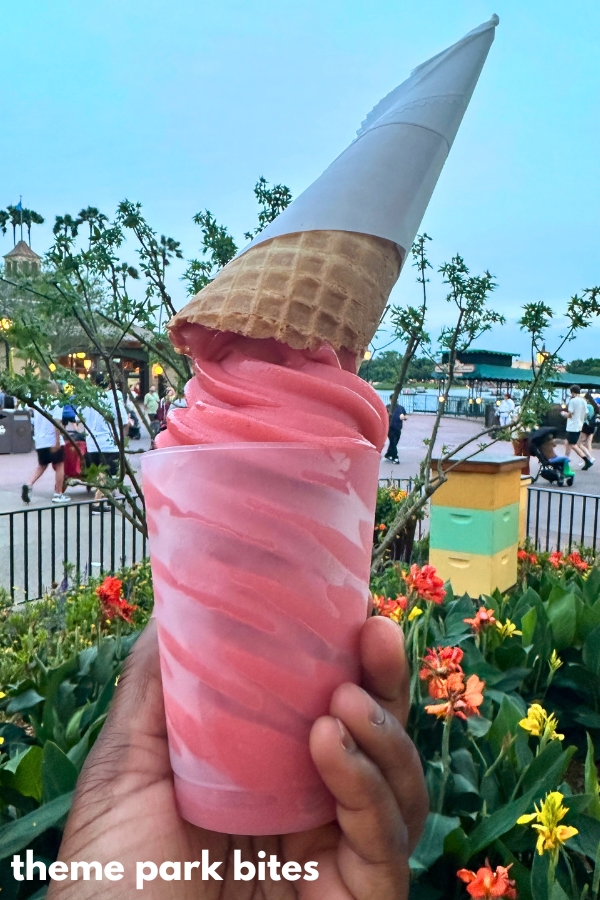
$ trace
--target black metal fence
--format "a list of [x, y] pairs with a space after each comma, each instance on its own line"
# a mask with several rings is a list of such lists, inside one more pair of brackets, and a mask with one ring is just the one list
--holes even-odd
[[6, 590], [14, 604], [41, 597], [47, 592], [60, 585], [68, 571], [72, 576], [84, 579], [117, 569], [143, 559], [147, 553], [147, 541], [122, 513], [106, 501], [100, 502], [101, 512], [96, 515], [92, 509], [98, 509], [98, 504], [91, 500], [63, 505], [20, 510], [0, 514], [0, 588]]
[[528, 493], [526, 528], [527, 534], [537, 549], [544, 551], [569, 549], [580, 544], [598, 550], [599, 532], [600, 497], [556, 489], [539, 488], [534, 486], [529, 488]]
[[[476, 398], [469, 398], [465, 396], [450, 396], [445, 400], [444, 409], [444, 415], [478, 418], [484, 418], [486, 401], [476, 402]], [[398, 401], [406, 410], [408, 414], [419, 413], [437, 414], [440, 401], [438, 395], [422, 393], [414, 394], [401, 394]]]

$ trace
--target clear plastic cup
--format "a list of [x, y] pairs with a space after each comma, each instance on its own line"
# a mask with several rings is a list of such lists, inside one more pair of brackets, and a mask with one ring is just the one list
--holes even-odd
[[379, 454], [369, 445], [356, 440], [332, 451], [307, 444], [251, 443], [170, 448], [145, 454], [142, 462], [169, 743], [177, 800], [182, 817], [198, 826], [226, 833], [255, 835], [296, 832], [325, 824], [335, 817], [334, 801], [318, 775], [309, 753], [309, 733], [314, 720], [328, 712], [331, 696], [339, 684], [359, 679], [358, 634], [366, 615]]

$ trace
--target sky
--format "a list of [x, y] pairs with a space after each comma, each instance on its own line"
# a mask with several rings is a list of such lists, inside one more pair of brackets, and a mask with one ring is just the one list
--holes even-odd
[[[507, 317], [506, 325], [481, 338], [477, 345], [528, 355], [527, 341], [516, 324], [522, 304], [541, 299], [557, 310], [549, 350], [561, 332], [560, 312], [571, 295], [600, 282], [600, 76], [597, 62], [600, 4], [593, 0], [570, 3], [542, 0], [419, 0], [219, 0], [101, 0], [89, 5], [76, 0], [23, 0], [2, 6], [2, 38], [13, 59], [0, 84], [0, 207], [19, 202], [42, 213], [47, 222], [32, 233], [32, 247], [42, 254], [51, 242], [54, 216], [94, 205], [110, 216], [121, 199], [140, 201], [153, 228], [180, 241], [186, 258], [197, 256], [200, 234], [191, 217], [207, 208], [243, 243], [243, 233], [256, 225], [257, 207], [252, 188], [259, 177], [287, 184], [295, 197], [349, 144], [367, 112], [418, 65], [497, 13], [501, 20], [486, 64], [421, 226], [431, 237], [430, 327], [434, 335], [450, 318], [437, 267], [459, 251], [474, 275], [488, 268], [499, 282], [492, 305]], [[584, 332], [564, 352], [565, 359], [599, 356], [600, 323]], [[419, 299], [414, 270], [407, 264], [392, 294], [392, 303], [405, 304]], [[187, 300], [179, 269], [173, 268], [171, 290], [178, 308]], [[12, 231], [0, 238], [0, 255], [12, 249]], [[374, 349], [390, 342], [386, 328], [375, 338]]]

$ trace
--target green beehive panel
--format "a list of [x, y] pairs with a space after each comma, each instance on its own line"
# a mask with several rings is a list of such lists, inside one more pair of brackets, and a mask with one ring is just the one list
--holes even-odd
[[437, 549], [487, 555], [491, 556], [518, 542], [519, 536], [519, 503], [514, 503], [496, 510], [484, 510], [438, 506], [432, 505], [430, 511], [430, 546]]

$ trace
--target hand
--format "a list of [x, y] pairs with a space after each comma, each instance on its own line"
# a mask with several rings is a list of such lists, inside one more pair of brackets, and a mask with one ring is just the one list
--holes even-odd
[[[348, 683], [338, 687], [331, 701], [330, 714], [315, 721], [310, 738], [311, 753], [323, 780], [337, 799], [337, 821], [307, 832], [271, 837], [238, 837], [207, 831], [185, 822], [177, 813], [169, 762], [155, 623], [151, 621], [137, 642], [122, 676], [108, 720], [84, 766], [59, 854], [60, 861], [117, 861], [123, 864], [126, 876], [119, 882], [52, 881], [47, 900], [84, 900], [100, 896], [112, 900], [139, 897], [151, 900], [393, 900], [406, 900], [408, 893], [408, 858], [420, 835], [429, 804], [418, 754], [404, 729], [409, 710], [409, 675], [403, 649], [402, 630], [387, 618], [375, 617], [364, 622], [360, 642], [364, 689]], [[240, 847], [243, 859], [255, 862], [259, 849], [277, 855], [279, 862], [317, 860], [319, 877], [316, 881], [233, 881], [233, 850]], [[195, 880], [171, 882], [158, 879], [145, 883], [143, 893], [135, 889], [135, 862], [200, 861], [202, 849], [209, 849], [210, 861], [223, 860], [218, 870], [224, 881], [201, 881], [195, 869]]]

